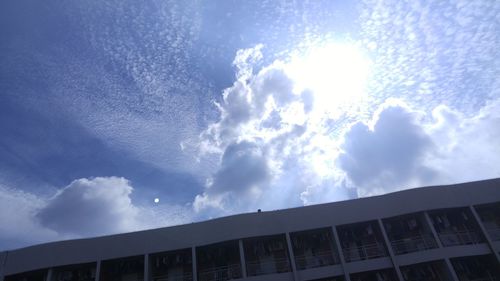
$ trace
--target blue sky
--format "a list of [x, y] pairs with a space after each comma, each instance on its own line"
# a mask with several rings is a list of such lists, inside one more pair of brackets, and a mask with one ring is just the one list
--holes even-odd
[[21, 0], [0, 2], [0, 251], [49, 241], [124, 232], [191, 222], [242, 212], [276, 209], [376, 195], [412, 187], [500, 177], [500, 106], [499, 3], [495, 1], [332, 1], [144, 1], [86, 1], [74, 2]]

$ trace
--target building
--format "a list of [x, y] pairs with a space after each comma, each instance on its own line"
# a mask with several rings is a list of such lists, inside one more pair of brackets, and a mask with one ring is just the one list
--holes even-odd
[[500, 178], [468, 183], [412, 189], [374, 197], [274, 211], [243, 214], [196, 223], [124, 234], [43, 244], [6, 252], [0, 253], [0, 281], [213, 281], [237, 279], [244, 281], [257, 280], [377, 281], [404, 280], [410, 281], [465, 280], [485, 281], [500, 280]]

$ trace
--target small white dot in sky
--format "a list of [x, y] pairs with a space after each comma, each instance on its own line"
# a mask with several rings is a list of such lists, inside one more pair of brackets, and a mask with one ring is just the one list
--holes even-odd
[[160, 199], [159, 198], [155, 198], [154, 201], [155, 203], [159, 203]]

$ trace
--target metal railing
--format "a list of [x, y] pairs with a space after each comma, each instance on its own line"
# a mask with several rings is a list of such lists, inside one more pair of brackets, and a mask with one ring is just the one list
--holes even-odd
[[249, 276], [253, 276], [267, 274], [287, 272], [291, 271], [289, 262], [288, 258], [281, 258], [277, 259], [274, 259], [270, 261], [264, 261], [266, 262], [258, 261], [246, 261], [247, 275]]
[[297, 267], [299, 270], [318, 267], [331, 265], [341, 263], [338, 257], [335, 252], [329, 251], [322, 251], [314, 254], [308, 255], [296, 255], [295, 260]]
[[486, 228], [487, 233], [488, 231], [489, 237], [490, 237], [492, 241], [500, 241], [500, 227], [495, 228], [493, 227], [488, 227], [490, 228]]
[[391, 245], [393, 250], [396, 255], [414, 252], [431, 249], [438, 248], [437, 243], [432, 235], [426, 234], [422, 234], [416, 236], [408, 237], [403, 239], [391, 241]]
[[191, 272], [187, 272], [187, 273], [175, 275], [169, 275], [153, 276], [153, 280], [156, 281], [192, 281], [193, 279], [193, 275]]
[[468, 279], [468, 281], [500, 281], [500, 279], [496, 277], [490, 275], [489, 273], [487, 274], [491, 276], [486, 277], [482, 277], [473, 279]]
[[343, 251], [344, 256], [347, 262], [370, 259], [387, 256], [386, 250], [383, 244], [379, 242], [375, 242], [377, 243], [366, 244], [359, 247], [352, 247], [344, 248]]
[[484, 242], [481, 235], [478, 231], [472, 230], [463, 230], [465, 231], [448, 232], [444, 232], [438, 234], [443, 246], [452, 246], [461, 245], [476, 244]]
[[198, 281], [222, 281], [241, 278], [242, 277], [242, 273], [240, 264], [232, 264], [232, 265], [217, 267], [199, 271], [198, 276]]

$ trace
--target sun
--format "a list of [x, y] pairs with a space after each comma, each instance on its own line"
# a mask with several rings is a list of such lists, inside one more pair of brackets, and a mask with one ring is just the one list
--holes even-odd
[[363, 98], [371, 64], [369, 59], [359, 48], [352, 44], [340, 43], [327, 43], [311, 47], [301, 54], [292, 56], [287, 68], [290, 76], [295, 82], [296, 87], [299, 92], [307, 89], [313, 92], [315, 108], [327, 111], [352, 105], [358, 102]]

